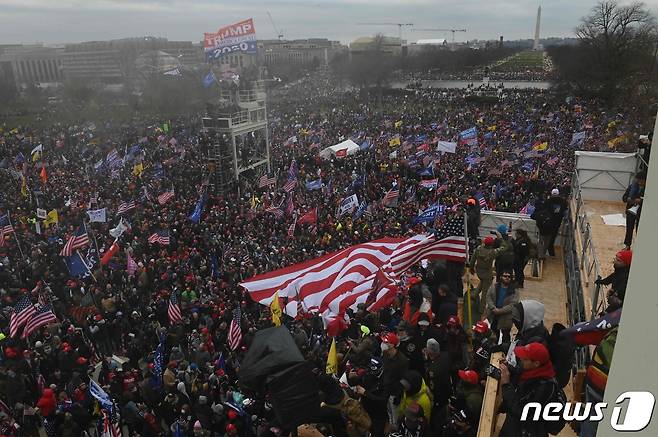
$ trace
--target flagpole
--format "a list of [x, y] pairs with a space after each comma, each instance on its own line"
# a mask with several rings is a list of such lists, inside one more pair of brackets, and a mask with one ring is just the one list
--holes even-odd
[[[467, 282], [467, 291], [466, 295], [467, 301], [467, 314], [468, 326], [471, 327], [472, 325], [472, 310], [471, 291], [471, 287], [470, 276]], [[468, 232], [467, 213], [465, 209], [463, 214], [464, 226], [464, 230], [466, 254], [466, 263], [468, 266], [469, 260], [469, 243]], [[469, 343], [470, 341], [470, 335], [469, 337]]]
[[12, 224], [10, 216], [11, 216], [10, 212], [8, 210], [7, 214], [7, 218], [10, 225], [14, 231], [13, 232], [19, 251], [23, 260], [25, 260], [25, 257], [20, 244], [19, 240], [17, 236], [17, 233]]
[[[79, 257], [81, 261], [87, 270], [94, 280], [96, 282], [98, 282], [96, 278], [91, 270], [87, 264], [84, 260], [82, 256], [79, 251], [80, 250], [76, 250], [76, 253]], [[93, 295], [93, 292], [89, 291], [91, 294], [92, 292], [92, 299], [93, 297], [95, 304], [95, 299]]]

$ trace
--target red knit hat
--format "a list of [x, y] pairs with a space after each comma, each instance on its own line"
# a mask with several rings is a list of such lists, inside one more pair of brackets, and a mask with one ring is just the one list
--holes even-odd
[[620, 261], [627, 266], [631, 265], [633, 253], [631, 249], [625, 249], [618, 252], [617, 253], [615, 257]]

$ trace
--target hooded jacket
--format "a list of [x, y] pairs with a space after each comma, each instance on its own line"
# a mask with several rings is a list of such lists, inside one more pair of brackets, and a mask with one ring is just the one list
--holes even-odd
[[535, 300], [522, 300], [514, 305], [512, 309], [512, 318], [518, 330], [516, 338], [518, 342], [517, 346], [522, 346], [532, 342], [539, 342], [548, 347], [548, 342], [549, 334], [544, 325], [544, 321], [545, 308], [544, 304]]
[[410, 388], [407, 392], [405, 389], [399, 408], [398, 415], [402, 416], [405, 412], [407, 408], [411, 403], [415, 402], [423, 409], [424, 417], [428, 422], [430, 419], [432, 406], [433, 404], [430, 391], [419, 372], [410, 371], [405, 374], [404, 379], [408, 381], [410, 385]]

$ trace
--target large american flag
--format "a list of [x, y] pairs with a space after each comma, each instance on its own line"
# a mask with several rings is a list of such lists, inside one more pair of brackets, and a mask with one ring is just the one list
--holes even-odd
[[30, 335], [41, 327], [50, 323], [54, 322], [58, 320], [52, 310], [52, 306], [48, 305], [46, 306], [42, 306], [36, 310], [28, 321], [23, 331], [22, 337], [25, 338], [29, 337]]
[[170, 240], [169, 231], [163, 230], [161, 230], [154, 233], [148, 238], [148, 242], [152, 244], [157, 243], [161, 244], [162, 245], [168, 245], [170, 244]]
[[262, 176], [261, 176], [259, 180], [259, 188], [262, 188], [270, 185], [274, 185], [276, 182], [276, 176], [270, 174], [266, 174]]
[[168, 307], [168, 314], [169, 320], [171, 325], [182, 322], [182, 316], [181, 309], [176, 292], [172, 292], [169, 300]]
[[421, 234], [406, 238], [385, 238], [353, 246], [325, 256], [254, 277], [240, 284], [249, 292], [253, 300], [268, 306], [277, 290], [280, 297], [287, 297], [286, 314], [295, 317], [297, 305], [294, 299], [301, 299], [306, 308], [318, 308], [321, 313], [336, 315], [343, 314], [349, 308], [355, 309], [358, 304], [366, 301], [372, 288], [376, 273], [379, 269], [383, 269], [390, 277], [397, 278], [414, 264], [423, 259], [431, 260], [440, 258], [461, 262], [466, 261], [466, 246], [462, 220], [448, 222], [434, 234]]
[[239, 307], [235, 311], [233, 320], [231, 322], [228, 335], [228, 340], [229, 346], [231, 350], [235, 350], [239, 348], [242, 342], [242, 335], [240, 326], [241, 324], [241, 311]]
[[68, 240], [60, 253], [61, 256], [71, 256], [77, 250], [89, 244], [89, 238], [85, 227], [83, 223], [77, 230]]
[[164, 205], [167, 201], [174, 197], [174, 191], [173, 189], [160, 194], [157, 198], [158, 202], [160, 205]]
[[134, 200], [130, 201], [121, 203], [118, 208], [117, 214], [119, 215], [127, 212], [136, 208], [136, 204]]
[[29, 299], [27, 295], [23, 295], [15, 305], [10, 317], [10, 337], [15, 337], [18, 333], [19, 329], [29, 320], [36, 311], [36, 309]]
[[284, 191], [288, 193], [292, 191], [295, 187], [297, 183], [297, 180], [295, 179], [291, 180], [288, 180], [284, 186], [282, 188]]
[[280, 207], [276, 207], [272, 206], [265, 210], [266, 212], [271, 213], [278, 219], [280, 219], [284, 217], [284, 212]]

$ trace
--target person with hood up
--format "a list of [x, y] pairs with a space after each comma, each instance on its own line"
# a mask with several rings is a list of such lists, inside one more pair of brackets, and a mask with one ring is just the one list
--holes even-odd
[[556, 395], [560, 389], [555, 378], [555, 371], [551, 362], [548, 350], [542, 343], [535, 342], [515, 347], [514, 353], [521, 368], [521, 373], [517, 382], [513, 384], [511, 380], [509, 365], [503, 360], [500, 364], [500, 382], [502, 389], [502, 401], [501, 408], [507, 415], [498, 437], [548, 437], [547, 422], [541, 420], [537, 421], [528, 420], [523, 422], [520, 420], [524, 406], [531, 402], [537, 402], [543, 406], [556, 399]]
[[512, 321], [518, 331], [516, 337], [517, 345], [521, 346], [533, 342], [540, 342], [548, 346], [549, 334], [544, 324], [545, 305], [537, 300], [522, 300], [513, 306], [512, 311]]
[[619, 309], [622, 305], [625, 295], [629, 276], [633, 253], [629, 248], [618, 252], [615, 256], [613, 263], [614, 271], [605, 278], [598, 278], [595, 282], [596, 285], [611, 285], [608, 295], [608, 301], [609, 305], [605, 312], [608, 313]]
[[407, 409], [412, 403], [417, 403], [422, 409], [424, 413], [424, 417], [429, 421], [431, 418], [431, 414], [432, 404], [431, 393], [420, 373], [414, 370], [408, 370], [400, 381], [400, 383], [404, 389], [398, 412], [398, 421], [402, 420]]

